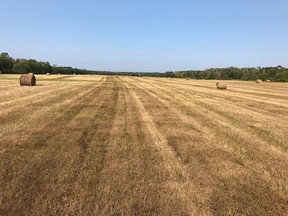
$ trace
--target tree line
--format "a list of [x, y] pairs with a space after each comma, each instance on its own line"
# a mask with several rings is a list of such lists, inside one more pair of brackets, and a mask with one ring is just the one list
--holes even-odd
[[195, 79], [209, 79], [232, 80], [257, 80], [255, 79], [268, 80], [274, 81], [287, 82], [288, 80], [288, 68], [283, 67], [279, 65], [275, 67], [262, 67], [240, 68], [235, 67], [221, 68], [212, 68], [201, 71], [182, 71], [174, 72], [176, 78], [177, 77], [181, 77], [186, 78], [184, 77]]
[[219, 68], [211, 68], [204, 70], [171, 71], [163, 72], [165, 73], [155, 72], [122, 72], [102, 71], [98, 71], [82, 69], [52, 65], [48, 62], [37, 61], [33, 59], [15, 59], [11, 57], [8, 53], [4, 52], [0, 54], [0, 73], [16, 74], [20, 74], [32, 72], [38, 74], [44, 74], [48, 73], [55, 74], [87, 74], [110, 75], [138, 76], [161, 77], [185, 78], [198, 79], [222, 79], [227, 80], [231, 79], [236, 80], [254, 80], [258, 79], [275, 81], [288, 82], [288, 68], [283, 67], [279, 65], [275, 67], [255, 67], [239, 68], [235, 67]]

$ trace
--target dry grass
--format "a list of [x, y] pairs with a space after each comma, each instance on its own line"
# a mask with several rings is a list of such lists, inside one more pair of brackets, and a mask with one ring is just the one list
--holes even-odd
[[228, 81], [229, 89], [225, 91], [217, 91], [214, 81], [200, 81], [179, 79], [118, 77], [95, 76], [37, 75], [37, 86], [33, 88], [19, 86], [19, 75], [8, 75], [0, 74], [0, 81], [0, 192], [0, 215], [288, 215], [288, 83], [273, 83], [258, 85], [252, 82]]

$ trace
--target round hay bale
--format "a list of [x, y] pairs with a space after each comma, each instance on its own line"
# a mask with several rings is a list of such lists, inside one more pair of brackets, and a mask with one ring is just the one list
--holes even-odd
[[256, 82], [257, 83], [261, 83], [264, 82], [260, 79], [257, 79]]
[[20, 86], [35, 86], [36, 84], [36, 76], [35, 78], [34, 74], [23, 74], [22, 76], [21, 74], [20, 81]]
[[49, 76], [50, 74], [51, 73], [47, 73], [45, 74]]
[[272, 81], [268, 79], [264, 82], [270, 82]]
[[217, 82], [216, 85], [217, 89], [226, 90], [227, 88], [227, 84], [224, 82]]
[[190, 80], [190, 78], [187, 78], [187, 80]]

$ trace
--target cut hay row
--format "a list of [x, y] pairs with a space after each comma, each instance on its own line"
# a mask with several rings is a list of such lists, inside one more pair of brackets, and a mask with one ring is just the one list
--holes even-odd
[[[283, 102], [280, 106], [277, 107], [278, 111], [279, 112], [275, 113], [275, 109], [276, 109], [275, 105], [266, 102], [273, 100], [279, 103], [279, 99], [277, 97], [274, 99], [275, 96], [271, 97], [263, 97], [265, 104], [266, 109], [263, 109], [264, 104], [255, 101], [259, 97], [251, 94], [249, 98], [242, 98], [242, 94], [239, 93], [235, 94], [230, 88], [230, 92], [224, 92], [216, 93], [213, 89], [209, 90], [210, 89], [204, 89], [200, 87], [195, 88], [195, 86], [185, 86], [178, 82], [174, 85], [170, 83], [169, 85], [167, 84], [156, 82], [149, 80], [149, 85], [153, 84], [159, 88], [164, 92], [168, 92], [170, 88], [173, 95], [178, 96], [184, 93], [183, 99], [187, 101], [189, 97], [193, 101], [197, 99], [204, 99], [204, 98], [215, 101], [216, 103], [222, 104], [225, 108], [225, 104], [229, 104], [234, 106], [234, 110], [242, 109], [240, 110], [253, 110], [254, 112], [261, 113], [264, 115], [268, 115], [276, 119], [288, 119], [286, 116], [288, 116], [287, 110], [283, 105], [288, 104], [284, 102], [288, 100], [288, 97], [280, 97]], [[255, 106], [251, 106], [251, 104], [256, 104]], [[254, 114], [250, 114], [253, 116]]]
[[[258, 137], [258, 141], [263, 143], [263, 145], [270, 146], [272, 151], [277, 151], [285, 149], [286, 140], [285, 135], [283, 138], [283, 132], [275, 130], [275, 128], [282, 128], [282, 131], [288, 130], [288, 128], [284, 122], [288, 120], [284, 116], [280, 116], [276, 117], [270, 113], [263, 114], [263, 111], [264, 110], [260, 110], [262, 113], [256, 112], [250, 109], [240, 107], [239, 105], [222, 101], [220, 104], [218, 100], [211, 99], [207, 100], [203, 100], [198, 102], [195, 107], [196, 111], [203, 109], [204, 113], [211, 113], [212, 119], [207, 121], [214, 121], [218, 118], [224, 122], [230, 122], [227, 126], [231, 127], [235, 123], [237, 127], [241, 127], [242, 133], [245, 137], [245, 134], [257, 135]], [[188, 103], [192, 105], [192, 103], [189, 103], [190, 100], [195, 101], [195, 95], [186, 94], [181, 97], [181, 101], [178, 101], [179, 104]], [[267, 130], [264, 137], [263, 135], [263, 131]], [[180, 100], [180, 95], [176, 98]], [[170, 105], [173, 107], [176, 105]], [[251, 118], [252, 115], [255, 118]], [[262, 126], [259, 126], [260, 122]], [[272, 134], [271, 131], [275, 131]], [[145, 88], [148, 89], [147, 85]], [[213, 113], [217, 115], [212, 115]], [[264, 141], [265, 143], [261, 142]], [[179, 93], [176, 94], [179, 95]], [[262, 129], [265, 128], [265, 130]]]
[[[221, 100], [221, 103], [219, 103], [219, 98], [212, 97], [208, 100], [201, 100], [202, 97], [206, 97], [206, 95], [201, 93], [193, 94], [186, 93], [186, 91], [177, 91], [177, 98], [171, 97], [169, 95], [163, 96], [163, 99], [171, 98], [167, 101], [172, 101], [181, 100], [177, 102], [180, 104], [184, 103], [189, 103], [190, 106], [197, 102], [197, 104], [194, 104], [195, 108], [200, 107], [204, 108], [206, 110], [205, 112], [213, 113], [215, 109], [217, 115], [221, 114], [221, 116], [230, 117], [225, 121], [229, 121], [233, 120], [231, 123], [237, 123], [241, 123], [245, 130], [253, 133], [257, 133], [262, 134], [262, 130], [255, 128], [260, 124], [256, 122], [262, 121], [264, 127], [271, 126], [268, 130], [273, 130], [278, 127], [286, 127], [282, 130], [288, 129], [287, 127], [283, 126], [287, 120], [287, 118], [283, 116], [279, 119], [280, 115], [277, 117], [268, 112], [262, 113], [266, 110], [260, 109], [262, 110], [252, 109], [249, 107], [243, 107], [242, 105], [238, 105], [227, 100]], [[274, 135], [270, 135], [267, 131], [265, 140], [270, 141], [268, 140], [274, 139], [276, 145], [283, 146], [285, 142], [285, 138], [280, 138], [277, 130]], [[164, 93], [166, 93], [168, 89], [166, 88], [157, 88], [157, 90], [152, 90], [153, 93], [160, 90]], [[142, 87], [146, 89], [151, 89], [151, 83], [150, 83]], [[237, 115], [241, 120], [243, 117], [243, 121], [238, 121], [236, 122], [233, 119], [237, 120]], [[251, 129], [250, 125], [254, 125], [255, 129]], [[170, 91], [175, 91], [175, 86], [174, 88]], [[256, 117], [251, 119], [251, 116]], [[196, 101], [198, 97], [199, 102]], [[272, 141], [270, 145], [273, 145]], [[263, 121], [264, 118], [265, 124]], [[247, 122], [248, 124], [244, 124]], [[198, 96], [203, 95], [200, 97]], [[258, 112], [261, 111], [261, 113]]]
[[[51, 97], [55, 97], [55, 92], [60, 93], [66, 89], [70, 88], [72, 92], [75, 86], [86, 86], [85, 82], [75, 82], [71, 83], [59, 82], [49, 82], [44, 77], [44, 75], [37, 75], [38, 84], [37, 88], [20, 88], [18, 80], [5, 80], [6, 85], [0, 85], [4, 88], [0, 95], [0, 108], [3, 110], [7, 105], [15, 107], [19, 106], [25, 103], [25, 100], [29, 100], [35, 96], [35, 100], [33, 102], [38, 102], [45, 99], [45, 98], [49, 98], [49, 93]], [[92, 84], [95, 79], [95, 84], [104, 81], [105, 77], [103, 76], [97, 76], [92, 78], [93, 82], [90, 82], [86, 84]], [[19, 75], [10, 75], [16, 77]], [[53, 74], [50, 78], [53, 79]]]
[[[237, 142], [238, 139], [243, 139], [246, 141], [243, 144], [242, 148], [252, 148], [246, 152], [249, 153], [251, 158], [250, 159], [246, 158], [245, 160], [247, 164], [252, 163], [248, 166], [253, 165], [250, 167], [257, 167], [257, 164], [261, 163], [265, 164], [266, 167], [267, 165], [267, 170], [269, 170], [271, 165], [269, 162], [267, 163], [264, 161], [262, 162], [261, 158], [269, 152], [269, 149], [266, 149], [267, 146], [263, 145], [264, 148], [263, 151], [257, 148], [258, 147], [254, 148], [253, 143], [254, 145], [255, 141], [261, 143], [261, 141], [254, 140], [249, 141], [249, 139], [246, 139], [245, 133], [240, 136], [240, 133], [238, 136], [238, 132], [236, 128], [233, 128], [230, 132], [228, 129], [231, 126], [227, 123], [226, 126], [219, 126], [220, 121], [221, 122], [225, 123], [225, 121], [222, 121], [221, 118], [215, 118], [212, 114], [211, 116], [211, 120], [207, 119], [210, 115], [210, 113], [207, 117], [207, 112], [203, 112], [203, 114], [199, 115], [197, 114], [200, 109], [202, 109], [202, 108], [198, 106], [194, 108], [190, 107], [191, 111], [191, 116], [188, 117], [191, 118], [191, 123], [193, 126], [196, 120], [199, 124], [204, 124], [202, 128], [209, 128], [213, 131], [208, 132], [207, 135], [211, 134], [211, 132], [216, 134], [217, 139], [218, 141], [223, 143], [223, 149], [227, 149], [227, 147], [231, 148], [233, 146], [232, 142]], [[148, 95], [146, 91], [147, 91], [147, 86], [146, 86], [142, 88], [145, 92], [141, 93], [140, 97], [145, 101], [143, 98], [147, 95], [147, 103], [147, 109], [151, 111], [149, 111], [150, 115], [154, 116], [155, 120], [159, 126], [160, 128], [161, 126], [161, 121], [165, 124], [167, 124], [164, 122], [172, 122], [170, 121], [166, 118], [170, 118], [165, 111], [163, 111], [169, 109], [169, 107], [175, 107], [183, 106], [184, 101], [175, 101], [175, 103], [168, 105], [164, 108], [159, 102], [153, 100], [151, 96]], [[215, 167], [214, 169], [218, 170], [220, 169], [224, 171], [222, 165], [228, 162], [224, 162], [225, 158], [220, 159], [220, 158], [216, 159], [215, 157], [220, 156], [219, 154], [213, 156], [213, 154], [211, 150], [211, 155], [207, 155], [206, 162], [202, 166], [206, 167], [205, 164], [209, 164], [207, 168], [208, 169], [213, 163]], [[181, 138], [180, 137], [182, 136], [177, 136], [179, 140], [177, 145], [177, 140], [176, 136], [175, 138], [171, 143], [175, 147], [175, 151], [177, 151], [178, 155], [184, 154], [183, 155], [183, 159], [190, 161], [187, 159], [185, 159], [185, 155], [189, 154], [189, 151], [183, 149], [183, 151], [178, 151], [190, 142], [183, 138], [188, 136], [186, 135]], [[277, 152], [270, 153], [270, 156], [265, 159], [270, 160], [275, 160], [278, 165], [281, 164], [282, 168], [285, 166], [285, 162], [284, 164], [281, 157], [281, 154], [277, 156], [279, 156], [278, 160], [274, 154]], [[177, 129], [179, 129], [179, 126], [175, 126], [175, 128], [170, 130], [170, 129], [166, 127], [169, 125], [165, 126], [165, 131], [167, 131], [167, 136], [169, 137], [171, 132], [176, 134]], [[154, 108], [153, 110], [153, 106], [148, 106], [148, 104], [158, 104], [157, 109], [159, 110], [159, 114]], [[180, 131], [178, 132], [183, 134], [185, 130], [184, 128], [188, 128], [184, 126], [183, 125], [183, 130], [179, 130]], [[171, 115], [168, 115], [171, 116], [175, 116], [175, 114], [170, 111]], [[233, 153], [235, 157], [237, 155], [237, 151]], [[219, 209], [219, 211], [225, 211], [225, 208], [221, 209], [223, 210]], [[211, 141], [210, 139], [210, 144], [209, 149], [211, 149]], [[188, 108], [187, 110], [181, 115], [184, 115], [184, 113], [188, 112]], [[253, 170], [247, 171], [252, 173], [254, 172]], [[210, 178], [207, 176], [208, 172], [206, 170], [206, 177]], [[195, 154], [192, 154], [191, 157], [195, 157]], [[268, 196], [269, 193], [264, 196], [266, 196], [265, 200], [269, 195]], [[236, 138], [236, 140], [233, 140], [232, 136]], [[282, 185], [286, 184], [286, 183], [282, 181]], [[240, 200], [240, 193], [238, 196], [236, 195]], [[161, 115], [162, 117], [167, 116], [161, 120]], [[198, 127], [199, 131], [201, 130], [201, 127]], [[219, 164], [219, 167], [217, 168], [216, 164]], [[192, 166], [191, 164], [191, 167], [197, 167], [196, 165]], [[177, 123], [181, 120], [178, 118]], [[241, 153], [244, 155], [238, 157], [242, 157], [246, 154]], [[183, 139], [183, 143], [179, 142]], [[203, 141], [202, 145], [203, 147], [203, 143], [208, 143]], [[235, 149], [236, 151], [237, 147], [235, 144]], [[207, 162], [211, 160], [211, 164]], [[229, 168], [227, 168], [227, 172], [229, 172]], [[133, 87], [133, 89], [138, 89], [135, 87]], [[212, 125], [213, 120], [215, 121], [215, 125], [214, 122]], [[226, 191], [226, 193], [231, 193], [228, 191]], [[191, 142], [191, 146], [193, 143], [195, 142]], [[254, 161], [252, 160], [257, 160], [258, 162]], [[197, 170], [197, 173], [199, 173], [199, 170]], [[214, 129], [217, 128], [216, 132]], [[222, 129], [228, 127], [224, 130]], [[216, 179], [216, 176], [213, 177]], [[281, 196], [278, 197], [281, 199]], [[271, 159], [271, 155], [273, 155]], [[265, 186], [263, 185], [263, 187], [267, 187]], [[275, 189], [271, 189], [269, 190], [273, 190]], [[194, 148], [191, 149], [195, 149], [195, 146]], [[236, 163], [235, 165], [232, 166], [236, 166]], [[280, 170], [277, 171], [281, 171], [281, 168]], [[257, 172], [260, 171], [259, 169]], [[276, 186], [275, 184], [273, 187]], [[264, 209], [263, 212], [261, 213], [264, 213]], [[170, 101], [173, 102], [173, 100]], [[163, 109], [160, 108], [163, 107]], [[175, 122], [175, 120], [172, 121]], [[189, 148], [189, 146], [186, 147]], [[215, 161], [212, 160], [215, 159]], [[192, 173], [191, 176], [193, 176]], [[203, 181], [205, 181], [204, 178]], [[186, 118], [187, 120], [187, 115]], [[192, 132], [191, 130], [190, 133]], [[253, 153], [250, 152], [252, 151]], [[227, 160], [229, 159], [228, 157]], [[223, 201], [225, 200], [224, 198]], [[228, 210], [227, 208], [226, 211]], [[227, 129], [227, 133], [226, 132]]]
[[[178, 79], [166, 79], [105, 76], [101, 82], [81, 82], [77, 83], [77, 79], [94, 80], [94, 76], [70, 76], [75, 82], [59, 82], [43, 81], [35, 88], [24, 88], [14, 85], [14, 92], [1, 97], [8, 106], [10, 101], [17, 100], [24, 95], [29, 95], [28, 99], [18, 101], [21, 105], [8, 115], [0, 113], [0, 118], [6, 119], [6, 123], [1, 125], [0, 170], [0, 190], [0, 215], [45, 215], [51, 209], [59, 215], [206, 215], [224, 215], [228, 212], [232, 215], [264, 215], [268, 212], [274, 215], [286, 215], [288, 211], [287, 201], [288, 197], [288, 179], [286, 142], [288, 138], [285, 113], [286, 98], [286, 93], [281, 94], [281, 89], [288, 90], [288, 84], [275, 83], [258, 85], [254, 82], [224, 81], [229, 87], [228, 92], [215, 89], [215, 80], [205, 81]], [[15, 80], [6, 80], [4, 85], [11, 85]], [[46, 91], [54, 89], [48, 93], [41, 96], [41, 90]], [[57, 86], [62, 88], [62, 94], [57, 92]], [[69, 94], [69, 87], [75, 90]], [[37, 82], [41, 79], [41, 75], [37, 76]], [[264, 95], [266, 89], [270, 89], [268, 93]], [[21, 114], [30, 113], [29, 117]]]
[[[177, 89], [181, 89], [189, 91], [189, 90], [194, 91], [205, 94], [213, 95], [216, 97], [224, 97], [242, 100], [256, 101], [266, 103], [268, 103], [272, 105], [275, 105], [287, 107], [287, 103], [286, 102], [288, 98], [286, 98], [288, 87], [286, 83], [281, 84], [279, 85], [284, 87], [287, 86], [286, 91], [283, 88], [283, 91], [279, 91], [278, 88], [274, 88], [277, 93], [274, 93], [278, 95], [282, 98], [278, 98], [273, 95], [273, 88], [268, 88], [272, 91], [267, 92], [267, 91], [268, 90], [263, 87], [259, 88], [257, 88], [263, 92], [263, 96], [262, 96], [255, 94], [253, 90], [249, 91], [246, 91], [251, 88], [255, 88], [253, 84], [252, 87], [248, 86], [242, 91], [237, 91], [236, 93], [234, 89], [233, 91], [233, 85], [230, 85], [229, 91], [221, 91], [221, 93], [216, 93], [213, 89], [213, 82], [208, 80], [206, 84], [200, 81], [195, 81], [196, 84], [190, 83], [192, 84], [189, 84], [179, 81], [175, 78], [174, 82], [167, 81], [167, 82], [160, 80], [162, 81], [157, 81], [158, 84], [163, 83], [163, 85], [167, 87], [170, 86], [174, 86], [176, 90]], [[266, 95], [270, 93], [272, 93], [270, 97], [269, 95], [268, 101]], [[236, 87], [239, 89], [240, 84]], [[279, 95], [278, 92], [282, 92]], [[153, 82], [152, 79], [151, 82]], [[238, 82], [241, 83], [243, 82]]]

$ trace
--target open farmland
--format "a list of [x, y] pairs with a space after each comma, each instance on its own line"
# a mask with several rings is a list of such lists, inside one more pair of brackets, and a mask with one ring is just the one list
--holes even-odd
[[215, 86], [216, 81], [177, 79], [78, 75], [74, 76], [54, 75], [36, 75], [37, 87], [19, 87], [19, 75], [1, 75], [0, 77], [0, 215], [237, 215], [288, 215], [288, 83], [266, 83], [258, 84], [254, 82], [228, 81], [228, 90], [217, 90]]

